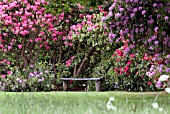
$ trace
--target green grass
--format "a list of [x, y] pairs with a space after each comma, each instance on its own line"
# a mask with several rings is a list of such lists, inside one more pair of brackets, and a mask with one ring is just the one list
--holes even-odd
[[[165, 94], [153, 93], [138, 93], [132, 92], [134, 93], [126, 92], [40, 92], [20, 93], [0, 92], [0, 114], [134, 114], [132, 113], [141, 114], [162, 114], [166, 113], [166, 114], [170, 113], [170, 95]], [[117, 111], [111, 110], [107, 110], [106, 105], [109, 99], [109, 97], [115, 97], [115, 101], [111, 103], [119, 109]], [[153, 109], [151, 104], [152, 104], [154, 100], [162, 107], [164, 111], [163, 112], [159, 112], [158, 110]], [[156, 98], [155, 100], [156, 96], [158, 96], [157, 99]]]

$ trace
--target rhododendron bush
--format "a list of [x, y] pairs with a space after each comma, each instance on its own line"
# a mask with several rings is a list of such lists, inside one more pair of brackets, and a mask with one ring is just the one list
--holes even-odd
[[[116, 50], [116, 54], [114, 57], [118, 63], [115, 63], [116, 65], [114, 69], [118, 77], [124, 74], [123, 77], [126, 77], [126, 79], [131, 79], [129, 78], [135, 79], [138, 74], [138, 77], [145, 76], [149, 77], [148, 84], [150, 86], [155, 86], [159, 88], [163, 88], [167, 85], [158, 81], [159, 76], [164, 73], [169, 74], [170, 63], [169, 59], [170, 51], [169, 52], [170, 46], [169, 28], [170, 24], [169, 18], [170, 8], [170, 2], [167, 0], [162, 1], [160, 0], [155, 0], [151, 1], [145, 0], [142, 1], [138, 0], [115, 0], [113, 4], [110, 7], [107, 16], [102, 17], [102, 21], [106, 22], [108, 27], [110, 28], [110, 32], [108, 36], [111, 42], [116, 43], [122, 45], [122, 48]], [[133, 63], [131, 57], [134, 53], [136, 64], [131, 69], [129, 64]], [[142, 60], [146, 60], [147, 58], [150, 63], [148, 67], [145, 63], [141, 66], [140, 65]], [[135, 74], [133, 72], [132, 77], [128, 77], [134, 69], [136, 69]], [[128, 83], [131, 85], [136, 80], [133, 80], [131, 84], [128, 80]], [[139, 73], [142, 71], [144, 73]], [[145, 66], [145, 68], [141, 67]]]
[[[93, 58], [95, 53], [100, 53], [104, 48], [108, 39], [104, 39], [107, 33], [106, 28], [102, 30], [103, 27], [100, 18], [104, 13], [100, 5], [99, 10], [101, 10], [101, 14], [91, 14], [96, 12], [92, 8], [89, 10], [79, 4], [77, 4], [74, 8], [69, 11], [54, 15], [50, 14], [44, 7], [50, 3], [43, 0], [31, 1], [19, 1], [6, 1], [0, 2], [1, 17], [0, 46], [0, 50], [2, 54], [1, 61], [1, 65], [3, 65], [3, 68], [1, 72], [2, 76], [1, 75], [2, 81], [5, 79], [9, 79], [10, 75], [14, 75], [11, 69], [16, 66], [21, 73], [25, 79], [29, 78], [29, 67], [36, 65], [37, 63], [41, 63], [46, 62], [50, 65], [52, 64], [52, 71], [51, 71], [54, 75], [54, 83], [56, 83], [56, 75], [59, 75], [59, 77], [67, 76], [77, 76], [86, 68], [91, 65], [87, 65], [89, 59], [92, 54]], [[5, 82], [1, 85], [3, 89], [6, 86], [11, 86]], [[73, 68], [69, 67], [74, 59], [75, 57], [77, 61], [74, 61]], [[89, 40], [87, 39], [91, 34], [92, 36]], [[102, 34], [99, 39], [98, 34]], [[89, 64], [95, 64], [93, 61]], [[82, 36], [75, 36], [79, 34]], [[97, 30], [101, 30], [98, 33]], [[95, 42], [93, 38], [96, 38]], [[98, 49], [102, 47], [102, 50]], [[100, 61], [100, 56], [98, 56], [98, 57]], [[65, 74], [66, 71], [69, 74]], [[39, 79], [36, 77], [36, 81]], [[94, 43], [97, 41], [99, 43]], [[16, 81], [15, 79], [11, 81]], [[82, 34], [84, 31], [84, 35]], [[7, 73], [10, 72], [10, 74]]]

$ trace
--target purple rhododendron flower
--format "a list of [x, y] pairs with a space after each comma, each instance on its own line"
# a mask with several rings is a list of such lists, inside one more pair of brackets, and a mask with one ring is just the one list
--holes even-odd
[[128, 52], [130, 52], [130, 48], [128, 46], [124, 51], [125, 56]]
[[37, 71], [34, 71], [34, 74], [37, 74]]
[[150, 20], [148, 20], [148, 24], [153, 24], [154, 22], [154, 20], [152, 19]]
[[161, 16], [161, 14], [157, 14], [157, 18], [160, 18]]
[[135, 15], [135, 13], [131, 13], [130, 16], [132, 19]]
[[151, 46], [148, 48], [151, 50], [155, 49]]
[[157, 7], [157, 4], [155, 3], [154, 2], [153, 7]]
[[151, 67], [150, 70], [151, 72], [155, 69]]
[[153, 35], [155, 36], [151, 36], [152, 40], [156, 40], [157, 36]]
[[126, 3], [130, 2], [128, 1], [130, 0], [126, 0]]
[[159, 41], [155, 41], [154, 44], [157, 45], [159, 44]]
[[130, 38], [133, 39], [134, 39], [134, 35], [130, 35]]
[[139, 10], [136, 8], [134, 8], [133, 11], [135, 13]]
[[145, 15], [146, 14], [146, 10], [143, 10], [142, 13], [142, 15]]
[[111, 12], [109, 12], [108, 15], [110, 17], [114, 14]]
[[115, 18], [117, 18], [121, 17], [121, 14], [120, 13], [116, 13], [115, 16]]
[[134, 0], [134, 3], [137, 3], [138, 1], [139, 0]]
[[36, 77], [40, 77], [40, 74], [37, 74]]
[[113, 40], [116, 36], [116, 34], [112, 34], [112, 35]]
[[129, 28], [125, 28], [125, 33], [129, 33]]
[[163, 68], [165, 66], [162, 64], [161, 63], [160, 68]]
[[33, 77], [35, 75], [32, 73], [33, 72], [29, 73], [29, 76]]
[[114, 2], [109, 9], [109, 11], [112, 11], [115, 6], [116, 6], [116, 2]]
[[133, 0], [130, 0], [130, 2], [133, 2]]
[[139, 28], [136, 28], [135, 31], [137, 34], [139, 30]]
[[34, 68], [34, 65], [30, 65], [30, 68]]
[[158, 29], [160, 28], [156, 27], [154, 29], [155, 32], [158, 32]]
[[140, 32], [144, 32], [144, 28], [140, 28]]
[[38, 79], [38, 82], [42, 82], [42, 79]]
[[102, 17], [101, 20], [102, 21], [106, 21], [107, 18], [106, 17]]
[[152, 39], [150, 37], [148, 40], [148, 43], [151, 43], [152, 41]]
[[170, 59], [170, 55], [167, 55], [167, 58]]
[[132, 49], [135, 48], [135, 45], [130, 45], [131, 50]]
[[119, 11], [122, 12], [124, 11], [124, 8], [119, 8]]
[[165, 20], [167, 21], [169, 18], [168, 16], [165, 16], [164, 19]]
[[159, 81], [157, 81], [156, 86], [158, 88], [160, 88], [162, 85], [163, 84]]
[[166, 68], [165, 70], [168, 74], [170, 72], [170, 68]]
[[140, 12], [142, 9], [141, 5], [138, 9]]

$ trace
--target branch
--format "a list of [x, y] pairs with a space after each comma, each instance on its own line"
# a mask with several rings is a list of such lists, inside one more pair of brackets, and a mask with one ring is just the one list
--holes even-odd
[[35, 62], [38, 58], [38, 57], [40, 50], [40, 46], [37, 50], [36, 49], [34, 53], [36, 53], [34, 58], [31, 62], [31, 64], [34, 64]]
[[[77, 65], [75, 65], [74, 67], [73, 78], [76, 74], [77, 70]], [[78, 44], [78, 48], [77, 55], [79, 53], [80, 49], [80, 41]]]
[[59, 59], [58, 63], [61, 61], [62, 57], [63, 50], [62, 47], [62, 42], [63, 41], [59, 42]]
[[86, 61], [92, 52], [94, 51], [95, 47], [91, 47], [91, 48], [87, 54], [85, 56], [82, 62], [81, 63], [79, 68], [75, 76], [78, 76], [81, 72], [83, 68], [84, 64], [85, 66]]

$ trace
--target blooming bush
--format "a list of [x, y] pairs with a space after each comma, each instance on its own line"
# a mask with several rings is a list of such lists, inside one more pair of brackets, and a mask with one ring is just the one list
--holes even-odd
[[53, 71], [52, 73], [51, 70], [50, 66], [48, 66], [44, 64], [38, 63], [38, 64], [34, 66], [35, 65], [30, 65], [28, 69], [27, 67], [27, 70], [21, 72], [17, 67], [11, 67], [10, 70], [7, 75], [3, 74], [0, 78], [0, 89], [4, 91], [51, 91], [55, 89], [55, 85], [53, 85], [52, 81], [54, 77]]
[[[110, 30], [108, 37], [110, 41], [117, 44], [123, 46], [117, 49], [114, 56], [116, 63], [113, 64], [114, 70], [117, 74], [117, 77], [119, 77], [122, 83], [121, 86], [127, 86], [129, 83], [129, 86], [137, 87], [135, 91], [139, 91], [139, 87], [143, 87], [152, 89], [155, 88], [156, 89], [154, 85], [159, 88], [163, 87], [163, 84], [157, 80], [161, 74], [165, 72], [169, 72], [169, 59], [163, 57], [169, 57], [170, 38], [168, 33], [170, 24], [169, 19], [169, 6], [170, 4], [168, 0], [162, 1], [159, 0], [155, 1], [149, 1], [145, 0], [141, 1], [135, 0], [123, 0], [119, 1], [115, 0], [113, 4], [110, 6], [108, 14], [102, 18], [102, 21], [106, 22]], [[136, 55], [132, 58], [132, 54]], [[124, 80], [127, 83], [123, 83]], [[135, 90], [130, 87], [132, 90]], [[146, 61], [145, 59], [149, 59]], [[132, 83], [136, 83], [135, 85]]]

